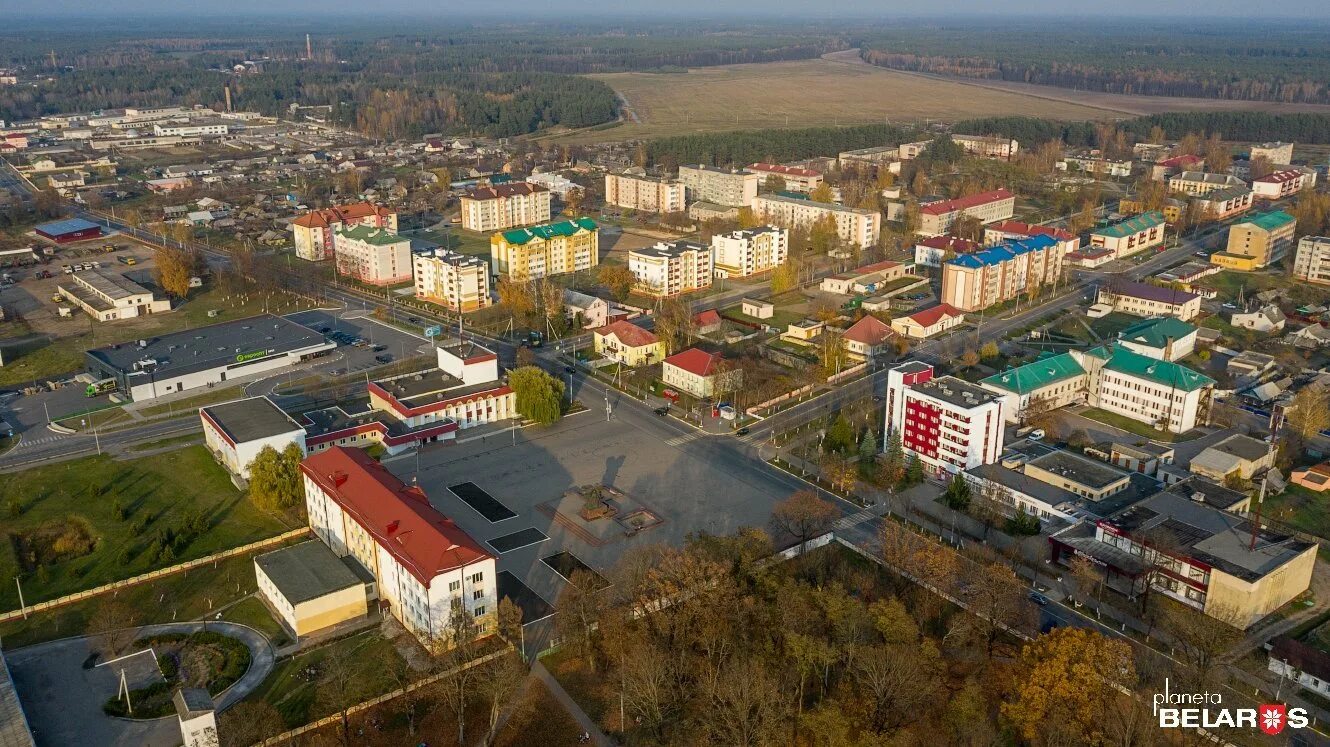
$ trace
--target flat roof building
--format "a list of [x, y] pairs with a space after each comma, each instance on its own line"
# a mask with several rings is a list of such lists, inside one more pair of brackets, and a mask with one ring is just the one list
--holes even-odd
[[293, 443], [305, 454], [305, 429], [268, 398], [261, 396], [242, 399], [222, 404], [203, 407], [199, 411], [206, 445], [218, 460], [234, 475], [247, 480], [249, 476], [249, 466], [263, 448], [270, 447], [279, 453]]
[[67, 300], [75, 304], [91, 317], [99, 321], [135, 318], [142, 315], [172, 311], [170, 299], [155, 299], [153, 292], [121, 274], [97, 269], [93, 269], [72, 274], [73, 283], [58, 285], [58, 292]]
[[324, 542], [314, 539], [290, 547], [256, 556], [254, 560], [257, 585], [260, 596], [288, 632], [296, 639], [338, 624], [362, 618], [368, 613], [368, 600], [378, 597], [373, 575], [350, 556], [338, 557]]
[[102, 226], [80, 218], [62, 220], [46, 223], [36, 226], [34, 230], [37, 235], [60, 244], [97, 238], [103, 235]]

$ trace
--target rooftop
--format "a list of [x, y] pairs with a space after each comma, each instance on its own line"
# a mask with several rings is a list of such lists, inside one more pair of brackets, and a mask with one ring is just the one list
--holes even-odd
[[1225, 174], [1196, 171], [1185, 171], [1171, 178], [1174, 180], [1206, 183], [1207, 184], [1229, 186], [1245, 185], [1241, 180], [1236, 177], [1229, 174]]
[[957, 407], [970, 408], [996, 401], [1000, 396], [991, 391], [952, 376], [943, 376], [925, 382], [912, 385], [912, 389]]
[[319, 539], [312, 539], [295, 545], [257, 556], [254, 561], [287, 601], [294, 606], [348, 588], [362, 585], [366, 582], [364, 569], [353, 569], [352, 564], [358, 562], [348, 556], [345, 560], [339, 557]]
[[1277, 171], [1254, 180], [1255, 182], [1270, 183], [1282, 183], [1291, 181], [1303, 176], [1303, 172], [1296, 169], [1288, 169]]
[[1064, 450], [1054, 450], [1048, 453], [1030, 460], [1029, 464], [1095, 489], [1106, 488], [1128, 477], [1128, 473], [1103, 463]]
[[1030, 252], [1046, 250], [1057, 246], [1057, 241], [1049, 235], [1039, 235], [1026, 238], [1005, 238], [1001, 244], [977, 252], [961, 255], [951, 260], [948, 264], [969, 268], [998, 265]]
[[594, 334], [603, 337], [613, 337], [626, 346], [634, 348], [657, 343], [658, 339], [655, 334], [626, 320], [620, 320], [594, 330]]
[[1071, 353], [1064, 353], [1013, 368], [982, 380], [982, 384], [1023, 395], [1040, 389], [1056, 382], [1085, 375], [1086, 371]]
[[1190, 392], [1216, 383], [1209, 377], [1177, 363], [1155, 359], [1121, 347], [1108, 350], [1101, 347], [1087, 352], [1088, 354], [1107, 358], [1103, 368], [1138, 378], [1149, 380], [1178, 390]]
[[371, 391], [377, 389], [406, 408], [424, 407], [445, 401], [451, 401], [473, 395], [492, 391], [503, 387], [502, 382], [490, 381], [467, 385], [460, 379], [450, 375], [436, 368], [426, 370], [371, 382]]
[[647, 257], [669, 258], [678, 257], [689, 251], [700, 252], [710, 252], [709, 248], [697, 243], [684, 240], [678, 240], [671, 242], [657, 242], [654, 246], [631, 249], [629, 254]]
[[1281, 210], [1276, 210], [1258, 214], [1235, 225], [1240, 226], [1253, 225], [1266, 231], [1273, 231], [1283, 227], [1295, 224], [1296, 220], [1293, 216]]
[[349, 228], [340, 228], [336, 229], [337, 236], [358, 241], [377, 246], [387, 246], [410, 242], [409, 238], [393, 233], [386, 229], [367, 225], [359, 225]]
[[718, 373], [717, 366], [724, 358], [720, 355], [707, 352], [697, 348], [691, 348], [667, 357], [664, 362], [700, 377], [706, 377]]
[[550, 191], [541, 185], [525, 182], [504, 183], [486, 187], [479, 187], [464, 195], [463, 199], [478, 200], [488, 200], [535, 194]]
[[1110, 283], [1106, 290], [1112, 294], [1176, 305], [1185, 304], [1200, 297], [1195, 294], [1177, 289], [1140, 282], [1124, 281], [1115, 281]]
[[1182, 339], [1194, 333], [1198, 328], [1173, 317], [1163, 317], [1144, 320], [1131, 325], [1126, 328], [1119, 333], [1119, 339], [1125, 341], [1163, 350], [1170, 342]]
[[98, 224], [79, 218], [73, 218], [41, 224], [35, 227], [37, 231], [45, 234], [52, 235], [68, 234], [95, 228], [99, 228]]
[[749, 169], [755, 171], [768, 172], [778, 174], [802, 177], [811, 177], [820, 176], [819, 172], [809, 169], [759, 162], [751, 165]]
[[1270, 445], [1264, 441], [1241, 434], [1235, 434], [1209, 447], [1205, 451], [1212, 450], [1226, 454], [1248, 461], [1260, 460], [1268, 455], [1271, 449]]
[[160, 378], [165, 374], [177, 375], [255, 360], [328, 343], [322, 334], [282, 317], [271, 315], [262, 315], [144, 339], [144, 346], [133, 342], [112, 345], [87, 351], [87, 355], [107, 366], [126, 374], [139, 374], [143, 367], [136, 368], [135, 363], [155, 360], [155, 366], [148, 366]]
[[783, 203], [789, 203], [805, 205], [811, 205], [834, 212], [845, 212], [863, 215], [874, 215], [876, 211], [842, 205], [837, 203], [816, 202], [811, 199], [781, 195], [760, 194], [756, 199]]
[[325, 209], [312, 211], [294, 219], [291, 224], [306, 227], [328, 227], [336, 223], [343, 223], [375, 215], [386, 217], [396, 213], [390, 208], [378, 206], [368, 202], [359, 202]]
[[301, 470], [370, 535], [378, 545], [392, 555], [406, 570], [427, 588], [434, 576], [494, 557], [448, 518], [433, 507], [422, 489], [408, 486], [361, 450], [335, 446], [305, 459]]
[[1216, 189], [1194, 199], [1210, 202], [1224, 202], [1229, 200], [1242, 198], [1251, 194], [1251, 190], [1246, 186], [1240, 184]]
[[233, 443], [242, 443], [296, 431], [303, 431], [302, 427], [285, 412], [264, 395], [200, 408], [201, 413], [225, 433]]
[[918, 312], [907, 317], [923, 327], [928, 327], [935, 324], [944, 317], [950, 317], [959, 316], [964, 313], [951, 305], [946, 303], [940, 303], [940, 304]]
[[1070, 240], [1076, 237], [1067, 230], [1062, 228], [1032, 224], [1011, 220], [1006, 220], [985, 226], [985, 230], [1024, 236], [1045, 235], [1061, 241]]
[[1092, 231], [1092, 234], [1112, 238], [1123, 238], [1135, 234], [1153, 227], [1164, 225], [1166, 221], [1163, 214], [1158, 211], [1149, 211], [1138, 215], [1116, 224]]
[[843, 339], [868, 345], [877, 345], [894, 334], [889, 326], [872, 315], [866, 315], [844, 332]]
[[1013, 198], [1015, 196], [1007, 188], [990, 191], [951, 200], [943, 200], [920, 206], [920, 213], [926, 215], [940, 215], [982, 205]]
[[522, 245], [534, 239], [548, 240], [558, 236], [572, 236], [584, 231], [598, 231], [598, 226], [592, 218], [582, 217], [574, 219], [566, 220], [524, 228], [516, 229], [502, 232], [503, 240], [508, 243]]

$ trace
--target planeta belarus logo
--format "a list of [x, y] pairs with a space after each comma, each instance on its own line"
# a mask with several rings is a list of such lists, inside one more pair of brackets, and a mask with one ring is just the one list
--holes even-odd
[[1262, 732], [1268, 735], [1277, 735], [1283, 731], [1287, 723], [1287, 707], [1283, 704], [1267, 704], [1259, 707], [1259, 727]]

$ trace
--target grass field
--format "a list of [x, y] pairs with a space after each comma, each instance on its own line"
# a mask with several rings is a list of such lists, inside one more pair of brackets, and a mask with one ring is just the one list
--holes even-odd
[[290, 642], [290, 638], [286, 631], [274, 618], [262, 601], [256, 596], [252, 596], [233, 605], [222, 612], [223, 620], [248, 626], [262, 633], [267, 637], [274, 647], [280, 647]]
[[[289, 729], [335, 712], [340, 705], [341, 695], [346, 695], [345, 704], [352, 704], [390, 691], [396, 687], [392, 672], [399, 666], [400, 658], [392, 643], [374, 631], [366, 631], [278, 662], [270, 676], [246, 699], [263, 701], [275, 707]], [[337, 692], [325, 663], [331, 659], [336, 659], [344, 663], [350, 671], [346, 693]]]
[[748, 128], [795, 127], [948, 119], [1013, 114], [1069, 119], [1097, 119], [1112, 115], [1103, 109], [1062, 102], [1019, 93], [991, 90], [949, 81], [933, 80], [866, 65], [847, 64], [822, 59], [788, 62], [707, 67], [683, 73], [616, 73], [591, 76], [609, 84], [627, 100], [638, 121], [612, 128], [573, 133], [560, 139], [570, 142], [596, 142]]
[[[5, 512], [5, 536], [0, 551], [0, 577], [11, 579], [21, 573], [25, 600], [31, 604], [276, 535], [289, 528], [275, 517], [257, 511], [236, 488], [202, 445], [132, 461], [118, 461], [108, 456], [93, 457], [36, 468], [4, 477], [0, 485], [0, 505]], [[161, 531], [176, 531], [197, 513], [207, 522], [203, 531], [185, 542], [177, 540], [170, 554], [152, 551]], [[45, 559], [38, 568], [22, 568], [18, 537]], [[12, 583], [0, 585], [0, 609], [18, 608], [17, 590]], [[117, 519], [117, 505], [124, 516]]]

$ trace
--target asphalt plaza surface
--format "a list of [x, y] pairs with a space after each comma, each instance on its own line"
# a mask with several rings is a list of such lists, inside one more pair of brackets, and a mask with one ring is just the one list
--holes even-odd
[[518, 515], [473, 482], [468, 482], [450, 486], [449, 490], [461, 500], [492, 523], [514, 518]]

